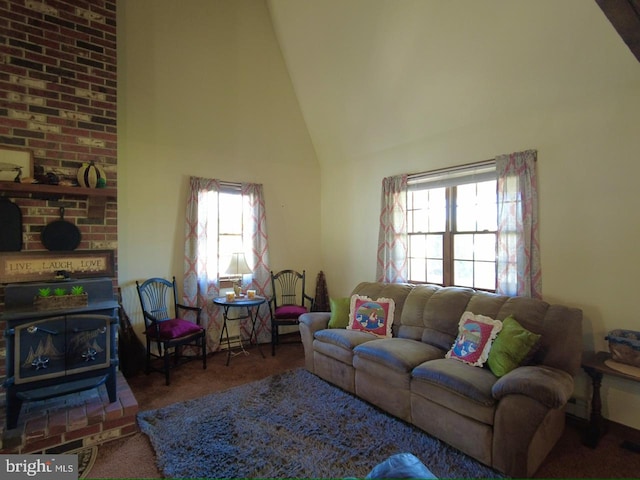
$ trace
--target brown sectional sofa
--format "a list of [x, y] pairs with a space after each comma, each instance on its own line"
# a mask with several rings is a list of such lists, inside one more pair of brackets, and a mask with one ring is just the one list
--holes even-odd
[[[506, 297], [466, 288], [362, 282], [351, 294], [365, 295], [373, 299], [384, 297], [395, 300], [393, 338], [380, 339], [368, 333], [354, 330], [327, 328], [331, 313], [315, 312], [303, 315], [300, 320], [300, 329], [304, 346], [306, 368], [322, 378], [439, 438], [485, 464], [513, 477], [532, 476], [562, 434], [565, 423], [565, 407], [573, 392], [575, 376], [579, 370], [582, 348], [582, 310], [522, 297]], [[525, 329], [541, 335], [539, 346], [532, 361], [498, 378], [487, 368], [474, 367], [445, 356], [457, 336], [459, 320], [466, 310], [500, 320], [512, 314]]]

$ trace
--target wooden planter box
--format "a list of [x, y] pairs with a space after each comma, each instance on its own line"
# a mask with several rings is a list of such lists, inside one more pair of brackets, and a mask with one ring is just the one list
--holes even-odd
[[88, 305], [88, 295], [86, 293], [78, 295], [53, 296], [45, 297], [36, 296], [34, 299], [34, 307], [38, 310], [52, 310], [84, 307]]

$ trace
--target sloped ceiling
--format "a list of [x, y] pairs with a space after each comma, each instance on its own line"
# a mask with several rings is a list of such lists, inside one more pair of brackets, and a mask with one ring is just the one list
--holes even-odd
[[598, 4], [624, 41], [635, 56], [640, 62], [640, 0], [596, 0]]
[[559, 103], [579, 102], [605, 91], [637, 82], [640, 66], [595, 1], [575, 0], [480, 0], [267, 0], [277, 38], [320, 163], [357, 159], [366, 155], [500, 117], [522, 115]]

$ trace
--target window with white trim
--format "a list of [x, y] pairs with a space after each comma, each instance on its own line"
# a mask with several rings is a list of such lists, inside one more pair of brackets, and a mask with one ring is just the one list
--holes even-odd
[[408, 240], [408, 263], [409, 281], [416, 283], [432, 283], [446, 286], [455, 285], [491, 291], [496, 291], [497, 240], [497, 184], [494, 161], [477, 164], [408, 176], [407, 218]]
[[209, 242], [215, 242], [215, 246], [210, 244], [208, 252], [217, 252], [217, 255], [208, 257], [208, 262], [215, 262], [215, 265], [210, 265], [210, 271], [218, 271], [222, 287], [231, 285], [231, 279], [225, 274], [225, 270], [228, 265], [233, 253], [243, 251], [243, 200], [239, 184], [226, 183], [221, 186], [220, 191], [211, 191], [207, 193], [207, 209], [217, 215], [208, 218], [217, 218], [217, 222], [208, 222]]

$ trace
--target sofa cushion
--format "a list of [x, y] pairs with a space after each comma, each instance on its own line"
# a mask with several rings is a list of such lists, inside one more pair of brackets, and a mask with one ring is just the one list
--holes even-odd
[[[443, 288], [437, 285], [422, 284], [415, 286], [407, 296], [405, 300], [404, 308], [401, 316], [396, 307], [396, 321], [394, 325], [394, 333], [398, 332], [396, 336], [404, 338], [411, 338], [417, 340], [422, 340], [425, 327], [424, 310], [427, 303], [436, 292]], [[444, 343], [447, 349], [451, 343], [453, 336]], [[435, 344], [432, 341], [427, 343]]]
[[490, 318], [482, 315], [475, 315], [467, 310], [462, 316], [459, 323], [459, 332], [450, 350], [446, 353], [446, 358], [453, 358], [472, 365], [481, 367], [487, 360], [492, 343], [498, 333], [502, 327], [502, 322]]
[[349, 296], [335, 299], [330, 297], [330, 302], [331, 316], [328, 325], [329, 328], [346, 328], [349, 322], [350, 299]]
[[446, 350], [450, 348], [458, 333], [458, 327], [461, 316], [464, 312], [469, 310], [467, 306], [475, 292], [473, 289], [457, 287], [441, 287], [431, 294], [425, 292], [426, 286], [418, 285], [407, 298], [407, 304], [417, 298], [422, 302], [424, 296], [428, 297], [424, 303], [420, 316], [424, 329], [420, 340]]
[[350, 351], [362, 343], [376, 340], [376, 337], [368, 333], [359, 331], [342, 329], [324, 329], [315, 333], [314, 338], [317, 342], [329, 343]]
[[351, 368], [353, 360], [353, 349], [361, 343], [375, 340], [377, 337], [367, 333], [343, 329], [326, 329], [315, 332], [313, 343], [313, 351], [347, 365]]
[[[313, 341], [313, 348], [314, 362], [319, 363], [321, 357], [316, 355], [321, 354], [328, 358], [345, 364], [352, 368], [353, 358], [353, 351], [331, 343], [322, 342], [317, 339]], [[320, 366], [316, 365], [316, 371]]]
[[441, 387], [470, 399], [480, 404], [491, 407], [497, 402], [492, 394], [492, 388], [496, 382], [496, 377], [487, 369], [476, 368], [464, 363], [451, 359], [437, 359], [422, 363], [413, 370], [412, 374], [413, 378]]
[[365, 331], [370, 333], [379, 337], [391, 337], [394, 318], [395, 303], [393, 299], [385, 298], [380, 298], [373, 300], [367, 296], [353, 295], [351, 298], [348, 329]]
[[504, 319], [502, 329], [493, 343], [490, 350], [487, 365], [496, 376], [500, 377], [511, 371], [523, 363], [539, 340], [541, 336], [526, 329], [519, 324], [512, 315]]
[[409, 372], [416, 366], [428, 360], [444, 357], [444, 352], [437, 348], [415, 340], [396, 338], [389, 339], [379, 339], [364, 343], [354, 348], [354, 354], [360, 357], [375, 363], [380, 364], [399, 372]]

